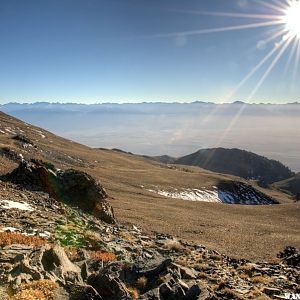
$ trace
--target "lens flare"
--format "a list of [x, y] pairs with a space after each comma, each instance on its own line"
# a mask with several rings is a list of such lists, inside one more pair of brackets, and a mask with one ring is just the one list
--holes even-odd
[[286, 25], [286, 29], [288, 33], [291, 37], [295, 37], [300, 39], [300, 1], [296, 0], [292, 0], [286, 10], [285, 15], [283, 18], [283, 22], [284, 21]]

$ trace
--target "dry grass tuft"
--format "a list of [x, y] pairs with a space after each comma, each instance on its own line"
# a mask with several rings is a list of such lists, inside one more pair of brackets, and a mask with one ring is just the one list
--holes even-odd
[[139, 277], [136, 282], [136, 287], [141, 290], [145, 289], [146, 285], [147, 287], [148, 279], [144, 276], [140, 277]]
[[14, 300], [53, 300], [55, 296], [54, 291], [54, 290], [58, 288], [58, 286], [56, 283], [49, 280], [37, 280], [39, 281], [35, 281], [21, 285], [20, 289], [21, 290], [9, 299]]
[[130, 295], [133, 300], [138, 300], [139, 298], [139, 293], [137, 289], [132, 287], [127, 287], [127, 289]]
[[42, 291], [32, 289], [28, 288], [30, 289], [26, 289], [19, 292], [17, 294], [10, 298], [12, 300], [46, 300], [46, 299]]
[[250, 279], [253, 282], [251, 283], [255, 283], [268, 284], [272, 282], [272, 278], [268, 276], [264, 275], [265, 276], [255, 276]]
[[74, 262], [75, 261], [79, 261], [80, 259], [80, 255], [79, 257], [78, 250], [76, 248], [72, 247], [66, 247], [64, 248], [65, 252], [70, 260], [70, 261]]
[[177, 241], [173, 241], [175, 242], [171, 242], [167, 243], [163, 246], [164, 248], [169, 250], [171, 251], [180, 252], [184, 250], [184, 246], [179, 242]]
[[97, 251], [88, 251], [89, 256], [93, 259], [98, 260], [102, 260], [100, 261], [106, 262], [115, 261], [117, 258], [115, 254], [111, 252], [104, 252], [99, 250]]
[[13, 244], [19, 244], [28, 245], [36, 247], [39, 247], [47, 243], [47, 241], [46, 240], [39, 237], [33, 236], [27, 236], [19, 233], [5, 232], [0, 232], [0, 246], [2, 247], [7, 246]]
[[224, 299], [232, 299], [241, 300], [245, 299], [243, 297], [233, 290], [226, 287], [222, 289], [222, 293], [224, 297], [227, 297]]

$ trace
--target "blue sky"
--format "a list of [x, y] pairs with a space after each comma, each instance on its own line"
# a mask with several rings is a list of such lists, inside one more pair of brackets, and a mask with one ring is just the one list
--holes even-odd
[[241, 100], [253, 102], [267, 102], [280, 103], [300, 100], [300, 72], [294, 73], [294, 59], [286, 69], [291, 45], [286, 51], [255, 94], [251, 93], [270, 65], [273, 56], [232, 96], [227, 96], [255, 66], [281, 39], [265, 42], [271, 31], [277, 32], [279, 27], [273, 26], [234, 31], [196, 34], [184, 34], [184, 32], [262, 22], [266, 20], [215, 16], [195, 13], [205, 11], [273, 15], [279, 13], [253, 0], [186, 0], [42, 0], [0, 0], [0, 103], [15, 101], [22, 102], [51, 101], [91, 103], [109, 102], [176, 101], [188, 102], [197, 100], [219, 102]]

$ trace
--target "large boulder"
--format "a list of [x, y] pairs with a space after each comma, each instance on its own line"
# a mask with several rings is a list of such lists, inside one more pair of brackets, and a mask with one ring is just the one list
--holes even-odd
[[21, 184], [27, 188], [35, 190], [41, 190], [49, 193], [49, 195], [57, 200], [76, 206], [86, 212], [91, 213], [100, 219], [108, 223], [115, 223], [115, 220], [113, 210], [107, 200], [108, 195], [102, 185], [91, 176], [84, 172], [72, 169], [66, 170], [57, 170], [52, 164], [34, 160], [30, 162], [23, 160], [16, 169], [9, 174], [6, 175], [2, 178], [18, 184]]

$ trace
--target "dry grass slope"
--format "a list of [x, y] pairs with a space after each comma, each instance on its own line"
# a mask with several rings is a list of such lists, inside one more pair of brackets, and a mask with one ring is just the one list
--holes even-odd
[[[279, 191], [274, 190], [260, 189], [265, 193], [274, 197], [282, 204], [271, 206], [251, 206], [229, 205], [217, 203], [192, 202], [165, 198], [147, 191], [140, 186], [157, 186], [161, 188], [176, 187], [181, 189], [192, 188], [211, 187], [224, 180], [236, 180], [236, 177], [214, 173], [195, 167], [171, 167], [147, 160], [143, 158], [108, 150], [99, 150], [90, 148], [62, 138], [36, 127], [26, 124], [19, 120], [0, 113], [0, 129], [4, 134], [0, 132], [0, 148], [8, 147], [27, 158], [32, 157], [48, 161], [63, 169], [70, 168], [75, 168], [85, 171], [101, 181], [110, 196], [110, 201], [114, 208], [117, 217], [121, 222], [139, 225], [146, 231], [170, 233], [182, 239], [191, 240], [206, 245], [226, 254], [233, 256], [255, 259], [274, 258], [278, 252], [288, 245], [300, 247], [300, 203], [295, 203], [291, 197]], [[21, 131], [37, 146], [26, 148], [13, 138], [13, 132]], [[15, 162], [3, 157], [0, 160], [0, 172], [4, 173], [16, 166]]]

